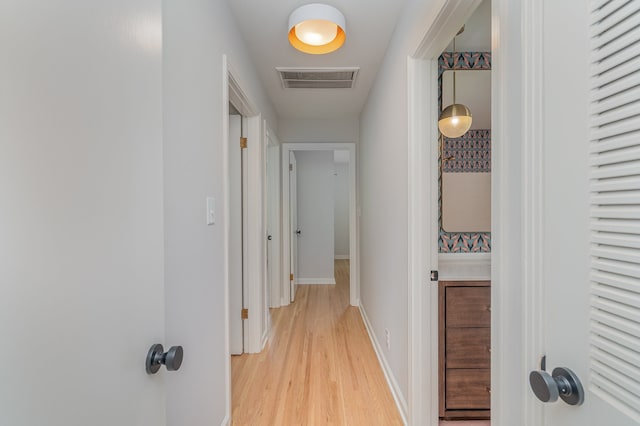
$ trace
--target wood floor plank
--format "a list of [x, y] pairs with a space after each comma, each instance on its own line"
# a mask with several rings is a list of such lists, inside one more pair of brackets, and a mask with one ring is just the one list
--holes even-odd
[[336, 285], [299, 285], [295, 302], [289, 306], [272, 310], [272, 332], [270, 340], [263, 352], [232, 357], [232, 411], [233, 425], [241, 426], [284, 425], [403, 425], [402, 421], [368, 336], [358, 309], [349, 305], [349, 260], [335, 260]]

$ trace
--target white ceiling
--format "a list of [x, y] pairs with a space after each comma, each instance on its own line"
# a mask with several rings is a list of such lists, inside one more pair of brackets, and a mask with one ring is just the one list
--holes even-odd
[[[405, 0], [320, 0], [337, 8], [345, 15], [347, 36], [344, 46], [337, 51], [324, 55], [311, 55], [300, 52], [291, 47], [287, 39], [288, 19], [290, 13], [298, 7], [318, 0], [226, 0], [236, 18], [241, 34], [247, 45], [260, 79], [280, 118], [342, 118], [359, 116], [383, 58]], [[275, 67], [360, 67], [354, 89], [284, 89]], [[491, 1], [484, 0], [465, 25], [465, 30], [456, 40], [457, 51], [491, 51]], [[451, 44], [446, 50], [451, 50]]]
[[[288, 18], [293, 9], [315, 0], [227, 0], [234, 14], [268, 96], [280, 118], [318, 118], [355, 117], [359, 116], [374, 80], [405, 0], [325, 0], [321, 2], [337, 7], [346, 17], [346, 42], [338, 51], [323, 55], [311, 55], [302, 53], [292, 48], [287, 39]], [[354, 89], [283, 89], [275, 67], [360, 67]]]

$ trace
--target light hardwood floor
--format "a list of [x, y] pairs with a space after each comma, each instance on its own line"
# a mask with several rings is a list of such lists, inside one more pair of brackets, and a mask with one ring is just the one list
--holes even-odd
[[349, 260], [337, 260], [335, 264], [336, 285], [299, 285], [295, 303], [285, 307], [271, 310], [273, 326], [270, 341], [262, 354], [232, 356], [232, 416], [234, 425], [400, 425], [403, 424], [357, 308], [349, 306]]

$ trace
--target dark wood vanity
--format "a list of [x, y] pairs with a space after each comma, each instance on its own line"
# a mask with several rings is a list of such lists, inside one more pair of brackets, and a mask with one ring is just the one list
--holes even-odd
[[439, 383], [440, 387], [439, 404], [439, 416], [444, 419], [490, 419], [490, 392], [491, 376], [490, 372], [491, 348], [490, 328], [491, 322], [491, 310], [490, 281], [439, 281]]

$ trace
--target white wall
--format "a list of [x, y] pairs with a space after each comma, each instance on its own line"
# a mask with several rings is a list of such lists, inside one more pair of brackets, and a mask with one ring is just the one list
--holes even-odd
[[[272, 128], [276, 130], [275, 115], [262, 90], [232, 15], [225, 1], [193, 0], [164, 0], [164, 55], [163, 78], [164, 82], [165, 260], [167, 310], [166, 328], [168, 344], [183, 344], [185, 351], [184, 364], [179, 374], [171, 375], [168, 381], [169, 424], [185, 426], [222, 423], [225, 413], [225, 365], [229, 362], [224, 353], [225, 325], [223, 260], [223, 176], [222, 127], [223, 89], [222, 58], [225, 53], [240, 80]], [[214, 226], [205, 226], [205, 199], [208, 195], [216, 197], [217, 221]]]
[[357, 142], [359, 139], [359, 119], [355, 117], [335, 119], [305, 119], [295, 118], [293, 119], [281, 118], [278, 123], [278, 137], [284, 143], [309, 142]]
[[349, 162], [334, 162], [334, 254], [336, 258], [348, 258], [349, 253]]
[[389, 329], [391, 348], [383, 347], [383, 353], [400, 388], [400, 397], [406, 399], [408, 391], [408, 317], [408, 291], [407, 234], [408, 200], [407, 196], [408, 142], [407, 117], [407, 57], [415, 50], [427, 29], [427, 24], [436, 4], [443, 1], [426, 2], [418, 0], [408, 0], [402, 14], [373, 88], [360, 118], [359, 169], [360, 241], [361, 281], [361, 304], [369, 319], [374, 333], [380, 343], [385, 341], [385, 329]]
[[164, 341], [162, 169], [162, 72], [161, 0], [119, 0], [87, 3], [82, 0], [63, 0], [52, 2], [9, 0], [0, 2], [0, 192], [0, 424], [16, 426], [129, 425], [165, 424], [164, 372], [147, 377], [143, 361], [151, 344]]
[[299, 265], [298, 274], [300, 283], [324, 283], [329, 284], [334, 278], [334, 200], [333, 151], [296, 151], [297, 181], [298, 227], [302, 232], [298, 240], [298, 259]]

